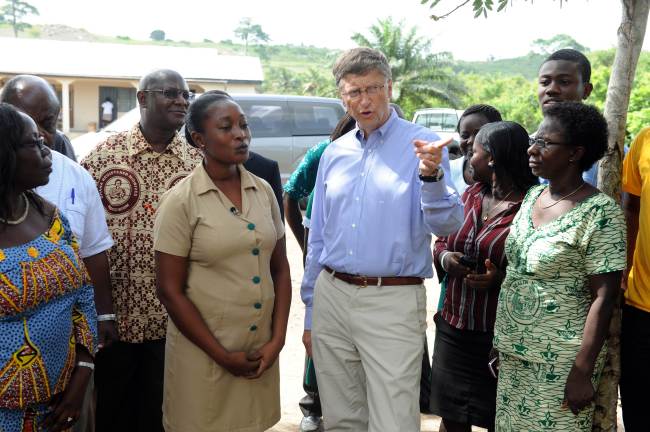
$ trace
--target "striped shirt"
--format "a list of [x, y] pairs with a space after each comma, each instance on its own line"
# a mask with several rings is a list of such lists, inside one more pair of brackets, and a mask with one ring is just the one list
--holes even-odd
[[[436, 240], [434, 250], [434, 263], [441, 278], [445, 273], [440, 264], [440, 257], [444, 251], [460, 252], [477, 260], [477, 273], [485, 273], [485, 260], [489, 258], [500, 270], [505, 271], [507, 262], [504, 248], [512, 220], [520, 208], [521, 202], [511, 203], [499, 213], [495, 214], [486, 222], [481, 224], [482, 203], [486, 188], [481, 182], [468, 187], [462, 197], [464, 208], [464, 221], [459, 231], [446, 237], [442, 237]], [[442, 318], [452, 326], [459, 329], [492, 332], [494, 327], [498, 296], [500, 287], [487, 290], [469, 288], [463, 278], [448, 276], [443, 308], [441, 312]]]

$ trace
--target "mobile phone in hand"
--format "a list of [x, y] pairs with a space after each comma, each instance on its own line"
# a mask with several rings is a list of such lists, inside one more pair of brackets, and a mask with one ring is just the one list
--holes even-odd
[[472, 270], [475, 270], [477, 265], [477, 260], [473, 257], [466, 255], [464, 255], [459, 258], [459, 263]]

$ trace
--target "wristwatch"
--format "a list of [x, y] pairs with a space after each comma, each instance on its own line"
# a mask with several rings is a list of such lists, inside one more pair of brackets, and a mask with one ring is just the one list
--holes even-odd
[[427, 176], [419, 175], [419, 179], [423, 182], [436, 182], [440, 181], [443, 177], [444, 176], [444, 172], [442, 169], [438, 168], [436, 172], [431, 175]]

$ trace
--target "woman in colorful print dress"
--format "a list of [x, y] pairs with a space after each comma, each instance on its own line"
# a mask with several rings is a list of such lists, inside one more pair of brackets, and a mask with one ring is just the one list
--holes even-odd
[[70, 429], [79, 415], [86, 387], [90, 378], [96, 335], [96, 316], [92, 286], [77, 252], [75, 240], [67, 221], [53, 205], [32, 192], [33, 188], [47, 183], [51, 167], [50, 153], [31, 118], [3, 102], [0, 106], [0, 431], [7, 432], [61, 431]]
[[[474, 425], [494, 430], [496, 390], [497, 381], [490, 373], [487, 365], [492, 347], [493, 329], [500, 286], [505, 274], [506, 264], [504, 245], [512, 222], [528, 189], [539, 182], [529, 169], [527, 151], [529, 140], [527, 131], [516, 122], [499, 122], [484, 124], [472, 123], [477, 126], [471, 137], [472, 147], [468, 150], [474, 183], [468, 187], [462, 196], [465, 218], [459, 231], [436, 241], [434, 251], [437, 273], [447, 275], [447, 289], [442, 310], [435, 315], [436, 335], [432, 365], [432, 386], [430, 402], [432, 412], [442, 417], [447, 432], [467, 432]], [[469, 268], [470, 261], [475, 265]]]
[[606, 350], [605, 342], [613, 306], [620, 287], [621, 273], [626, 261], [626, 234], [623, 213], [615, 201], [583, 181], [582, 174], [604, 155], [607, 144], [607, 123], [594, 107], [575, 102], [562, 102], [547, 108], [543, 121], [528, 150], [532, 172], [549, 180], [548, 185], [538, 185], [530, 190], [512, 224], [506, 247], [508, 266], [499, 299], [495, 329], [494, 344], [500, 355], [497, 401], [496, 431], [552, 430], [557, 431], [591, 431], [592, 425], [594, 389], [598, 384]]

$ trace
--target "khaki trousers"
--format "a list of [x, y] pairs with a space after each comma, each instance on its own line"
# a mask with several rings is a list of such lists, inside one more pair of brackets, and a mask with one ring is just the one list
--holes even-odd
[[358, 432], [420, 432], [419, 388], [423, 350], [423, 339], [426, 328], [426, 294], [424, 285], [359, 287], [337, 279], [323, 270], [316, 281], [313, 306], [312, 338], [314, 359], [321, 400], [325, 430], [335, 432], [349, 431]]

